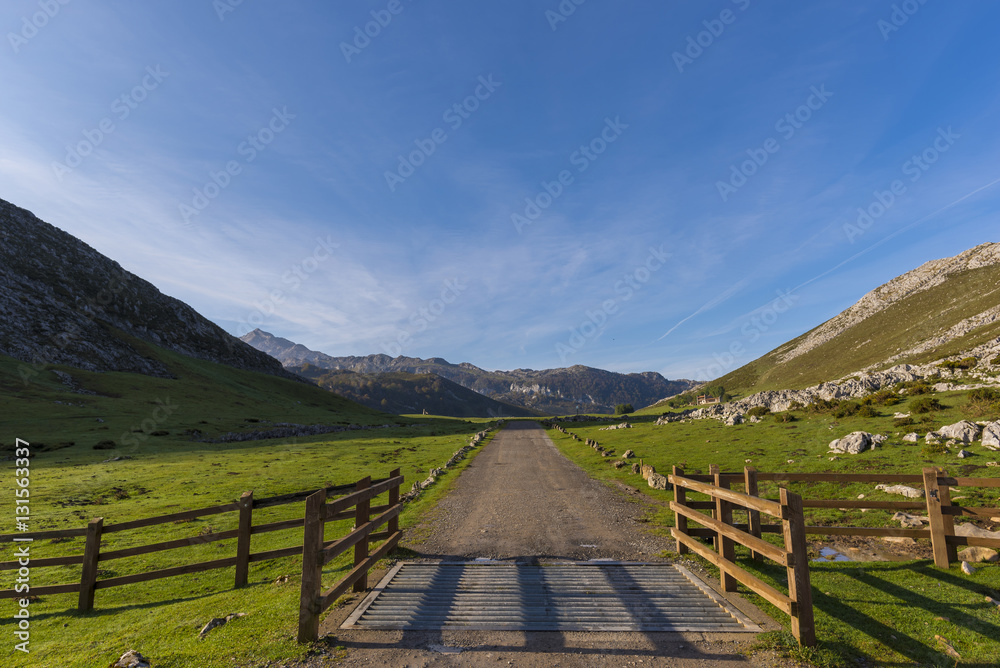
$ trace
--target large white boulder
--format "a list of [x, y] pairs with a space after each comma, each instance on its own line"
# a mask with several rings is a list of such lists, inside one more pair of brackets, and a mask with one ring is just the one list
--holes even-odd
[[872, 434], [862, 431], [857, 431], [835, 440], [829, 444], [830, 451], [834, 452], [850, 454], [858, 454], [872, 447], [873, 441]]
[[1000, 421], [996, 421], [988, 424], [984, 427], [982, 435], [982, 444], [983, 446], [993, 450], [1000, 450]]
[[981, 426], [967, 420], [963, 420], [957, 423], [943, 427], [939, 431], [941, 437], [949, 439], [954, 439], [959, 442], [966, 444], [973, 442], [979, 438], [981, 431]]

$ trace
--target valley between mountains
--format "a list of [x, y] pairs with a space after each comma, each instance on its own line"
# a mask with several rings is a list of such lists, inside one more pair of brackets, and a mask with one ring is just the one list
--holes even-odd
[[[675, 465], [694, 474], [754, 467], [763, 472], [894, 475], [933, 466], [964, 478], [1000, 478], [1000, 243], [984, 243], [958, 255], [924, 264], [860, 296], [858, 303], [746, 365], [697, 381], [573, 366], [566, 369], [490, 371], [465, 362], [380, 355], [334, 356], [257, 329], [238, 340], [206, 317], [60, 229], [9, 203], [0, 200], [0, 451], [8, 471], [30, 471], [30, 532], [76, 531], [67, 537], [31, 543], [33, 586], [79, 583], [85, 540], [80, 532], [97, 517], [107, 526], [236, 502], [248, 490], [261, 499], [384, 476], [397, 467], [405, 478], [402, 526], [410, 542], [391, 559], [491, 556], [512, 560], [559, 552], [558, 557], [679, 559], [667, 535], [675, 521], [664, 476]], [[163, 666], [313, 666], [372, 660], [362, 647], [338, 649], [337, 630], [307, 648], [295, 641], [302, 557], [254, 561], [247, 587], [234, 588], [230, 568], [98, 589], [94, 613], [77, 614], [75, 593], [47, 593], [32, 599], [32, 665], [104, 666], [134, 648]], [[1000, 599], [1000, 572], [993, 554], [984, 553], [971, 572], [932, 570], [921, 542], [816, 540], [810, 543], [821, 647], [812, 665], [939, 665], [943, 654], [935, 635], [946, 638], [970, 665], [990, 665], [1000, 652], [995, 614], [984, 598]], [[237, 516], [220, 514], [102, 536], [102, 555], [181, 540], [184, 547], [100, 562], [96, 577], [109, 580], [224, 559], [236, 550]], [[813, 498], [900, 502], [901, 492], [872, 484], [790, 483], [788, 488]], [[876, 509], [849, 516], [862, 527], [924, 526], [921, 514]], [[972, 536], [1000, 536], [1000, 513], [957, 517], [956, 528]], [[301, 529], [254, 534], [253, 550], [280, 550], [302, 541]], [[1000, 508], [997, 488], [976, 488], [957, 501], [973, 509]], [[823, 526], [848, 521], [837, 507], [812, 510], [809, 521]], [[349, 555], [329, 563], [323, 577], [329, 585], [354, 567]], [[545, 531], [521, 515], [515, 502], [545, 509]], [[504, 499], [507, 475], [533, 488], [523, 499]], [[210, 619], [245, 612], [201, 641], [197, 633]], [[267, 516], [269, 522], [290, 523], [302, 514], [299, 506]], [[10, 493], [0, 495], [0, 508], [12, 519], [21, 503]], [[625, 656], [663, 652], [632, 638]], [[13, 542], [1, 543], [2, 562], [16, 560]], [[757, 573], [780, 588], [784, 570]], [[760, 657], [791, 652], [778, 641]], [[833, 550], [851, 561], [827, 562], [824, 550]], [[463, 484], [478, 479], [481, 496], [470, 495]], [[481, 455], [498, 432], [503, 446]], [[711, 573], [707, 562], [687, 561], [689, 567]], [[521, 422], [544, 423], [551, 446], [536, 427]]]

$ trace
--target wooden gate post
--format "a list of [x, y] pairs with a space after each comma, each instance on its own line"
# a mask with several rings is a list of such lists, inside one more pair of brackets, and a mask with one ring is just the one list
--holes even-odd
[[[399, 503], [400, 493], [400, 485], [396, 485], [389, 489], [389, 497], [388, 504], [391, 509]], [[398, 514], [388, 521], [387, 531], [390, 537], [399, 531], [398, 520]], [[390, 478], [398, 477], [401, 473], [401, 468], [396, 468], [388, 474]]]
[[237, 558], [235, 573], [235, 588], [244, 587], [248, 581], [252, 525], [253, 491], [243, 493], [239, 501], [239, 521], [238, 525]]
[[923, 474], [924, 488], [930, 527], [933, 554], [936, 567], [947, 569], [952, 561], [957, 561], [957, 546], [947, 544], [947, 537], [954, 535], [954, 517], [949, 514], [944, 514], [943, 508], [951, 506], [950, 495], [950, 488], [946, 485], [939, 485], [938, 476], [945, 473], [934, 468], [923, 468]]
[[[719, 554], [725, 561], [735, 562], [735, 544], [733, 540], [719, 532], [716, 538], [716, 543]], [[716, 517], [721, 523], [732, 526], [733, 522], [732, 504], [717, 497], [715, 498], [716, 506], [715, 511]], [[737, 580], [724, 568], [720, 568], [720, 584], [725, 592], [737, 592]], [[714, 485], [719, 488], [728, 489], [729, 484], [722, 481], [718, 466], [713, 465]]]
[[[675, 527], [678, 533], [688, 535], [688, 518], [678, 513], [675, 513]], [[674, 499], [677, 504], [682, 506], [686, 506], [686, 488], [678, 484], [674, 484]], [[679, 538], [676, 542], [676, 548], [678, 555], [688, 554], [690, 550]], [[672, 466], [672, 473], [674, 476], [683, 477], [684, 473], [683, 469], [677, 466]]]
[[[744, 470], [745, 493], [749, 496], [759, 497], [759, 490], [757, 472], [755, 468], [747, 466]], [[748, 533], [757, 538], [761, 538], [761, 515], [759, 510], [747, 509], [748, 523]], [[763, 561], [764, 558], [762, 554], [752, 551], [752, 558], [756, 561]]]
[[94, 518], [88, 524], [86, 531], [86, 540], [78, 603], [78, 611], [83, 612], [93, 609], [95, 587], [97, 579], [97, 574], [103, 525], [103, 518]]
[[789, 595], [794, 604], [791, 619], [791, 631], [802, 646], [815, 646], [816, 640], [804, 518], [802, 497], [781, 487], [780, 492], [780, 502], [782, 506], [782, 520], [785, 549], [792, 561], [787, 568]]
[[305, 512], [299, 621], [298, 642], [315, 642], [318, 638], [323, 559], [322, 554], [323, 546], [326, 490], [320, 490], [307, 498]]
[[[359, 528], [368, 522], [370, 518], [370, 498], [356, 503], [356, 510], [355, 529]], [[354, 565], [357, 566], [363, 563], [367, 558], [369, 554], [370, 539], [367, 535], [355, 545], [354, 552]], [[353, 592], [363, 592], [367, 590], [368, 584], [368, 575], [366, 571], [353, 585]], [[361, 491], [370, 488], [371, 484], [371, 477], [369, 476], [357, 482], [356, 491]]]

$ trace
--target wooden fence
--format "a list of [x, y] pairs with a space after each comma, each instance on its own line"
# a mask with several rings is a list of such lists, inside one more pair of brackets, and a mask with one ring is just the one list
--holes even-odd
[[[675, 500], [669, 505], [676, 515], [675, 527], [672, 531], [680, 555], [692, 550], [720, 569], [720, 583], [724, 591], [735, 592], [739, 581], [790, 616], [793, 634], [802, 645], [813, 646], [816, 642], [805, 530], [801, 497], [781, 488], [780, 502], [775, 502], [728, 489], [730, 483], [719, 472], [714, 473], [711, 480], [703, 482], [684, 476], [683, 470], [675, 466], [668, 479], [674, 486]], [[735, 560], [735, 546], [737, 542], [750, 548], [758, 558], [766, 557], [787, 568], [788, 594], [782, 593], [738, 566]], [[784, 549], [760, 538], [760, 532], [753, 533], [760, 525], [760, 512], [781, 520], [780, 526], [784, 536]], [[733, 506], [745, 508], [751, 518], [749, 525], [738, 526], [733, 523]], [[710, 495], [712, 501], [688, 501], [686, 496], [688, 491]], [[697, 541], [695, 537], [714, 538], [717, 552]], [[702, 525], [704, 529], [689, 529], [688, 519]], [[699, 511], [711, 509], [711, 518]]]
[[[805, 474], [761, 473], [748, 466], [743, 473], [720, 473], [718, 466], [712, 466], [708, 475], [686, 475], [677, 466], [669, 480], [674, 485], [675, 499], [670, 508], [676, 513], [676, 527], [673, 531], [680, 553], [694, 551], [720, 568], [722, 587], [733, 592], [737, 579], [791, 616], [793, 632], [803, 645], [815, 641], [812, 625], [811, 595], [808, 591], [808, 566], [803, 535], [889, 537], [904, 537], [930, 540], [936, 567], [946, 568], [957, 559], [957, 546], [980, 546], [1000, 549], [1000, 539], [955, 535], [954, 518], [959, 516], [976, 517], [1000, 517], [1000, 508], [969, 507], [952, 504], [952, 488], [973, 487], [1000, 488], [1000, 478], [954, 478], [937, 469], [925, 468], [920, 475], [880, 474]], [[878, 501], [863, 499], [804, 499], [781, 487], [779, 499], [764, 499], [759, 496], [759, 482], [789, 483], [794, 482], [882, 483], [920, 485], [925, 499], [905, 501]], [[850, 510], [873, 509], [927, 512], [929, 528], [827, 526], [805, 525], [804, 511], [811, 508]], [[789, 596], [785, 596], [741, 569], [734, 562], [734, 541], [748, 547], [756, 561], [766, 557], [788, 567]], [[761, 539], [763, 533], [782, 533], [785, 541], [784, 551]], [[734, 523], [732, 509], [735, 504], [747, 510], [746, 523]], [[687, 490], [710, 495], [711, 501], [687, 501]], [[761, 512], [782, 519], [781, 524], [761, 524]], [[717, 552], [698, 542], [696, 537], [714, 541]], [[743, 485], [744, 493], [730, 491], [733, 484]], [[701, 524], [703, 528], [688, 528], [688, 520]]]
[[[372, 485], [369, 477], [357, 482], [355, 492], [327, 504], [327, 496], [319, 491], [308, 498], [306, 504], [298, 636], [299, 642], [311, 642], [318, 639], [320, 615], [352, 586], [355, 592], [367, 590], [367, 571], [397, 545], [401, 534], [398, 525], [398, 516], [402, 508], [399, 498], [399, 489], [404, 480], [397, 468], [390, 475], [388, 480]], [[354, 546], [354, 568], [328, 591], [322, 592], [322, 566]], [[355, 527], [352, 533], [338, 540], [325, 543], [323, 539], [325, 522], [351, 518], [355, 518]], [[388, 491], [388, 504], [372, 508], [371, 500], [377, 496]], [[370, 543], [376, 540], [385, 540], [380, 547], [370, 553]], [[386, 530], [378, 534], [374, 531], [384, 524], [388, 525]], [[381, 513], [372, 519], [371, 513]]]
[[[353, 485], [343, 485], [255, 500], [252, 492], [246, 492], [234, 503], [104, 526], [103, 518], [92, 519], [86, 528], [0, 535], [0, 543], [81, 537], [86, 538], [83, 554], [62, 557], [31, 559], [30, 568], [82, 565], [81, 581], [67, 584], [31, 586], [30, 594], [34, 596], [70, 593], [79, 593], [78, 610], [87, 611], [93, 609], [96, 590], [223, 568], [235, 567], [234, 587], [247, 585], [250, 563], [302, 554], [304, 561], [316, 552], [311, 548], [317, 540], [323, 545], [322, 522], [317, 539], [314, 517], [309, 512], [310, 505], [365, 486], [371, 488], [367, 495], [355, 491], [326, 507], [335, 509], [327, 513], [325, 521], [362, 517], [361, 506], [356, 514], [342, 512], [358, 503], [356, 499], [365, 496], [365, 503], [379, 492], [390, 491], [390, 505], [395, 504], [393, 519], [399, 512], [399, 488], [403, 481], [398, 468], [386, 479], [374, 483], [368, 477]], [[108, 561], [229, 539], [237, 538], [236, 554], [226, 558], [99, 580], [98, 565]], [[239, 512], [238, 529], [188, 537], [136, 547], [101, 552], [102, 535], [176, 522], [181, 522], [231, 512]], [[270, 532], [304, 527], [306, 540], [301, 544], [255, 553], [251, 552], [251, 536]], [[307, 509], [304, 517], [256, 525], [252, 524], [254, 510], [304, 501]], [[332, 546], [347, 540], [353, 545], [362, 541], [357, 537], [378, 538], [356, 530], [346, 538], [324, 544]], [[0, 571], [18, 569], [21, 565], [18, 561], [0, 562]], [[10, 588], [0, 591], [0, 599], [23, 597]], [[392, 548], [380, 549], [380, 556]], [[365, 516], [359, 527], [369, 522]]]

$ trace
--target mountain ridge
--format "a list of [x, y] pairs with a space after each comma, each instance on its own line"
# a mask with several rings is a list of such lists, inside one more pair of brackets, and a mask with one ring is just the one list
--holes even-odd
[[649, 405], [669, 396], [683, 392], [699, 384], [689, 380], [669, 380], [655, 372], [624, 374], [578, 365], [562, 369], [494, 371], [487, 371], [467, 362], [454, 364], [438, 357], [426, 359], [401, 356], [393, 358], [384, 354], [334, 357], [257, 329], [242, 337], [243, 341], [281, 361], [287, 369], [302, 363], [308, 363], [331, 371], [346, 370], [368, 374], [375, 373], [402, 372], [415, 374], [432, 373], [498, 401], [549, 414], [569, 414], [577, 411], [611, 413], [617, 404]]
[[875, 373], [900, 365], [921, 365], [956, 357], [989, 355], [995, 344], [1000, 343], [1000, 243], [983, 243], [952, 257], [929, 261], [869, 291], [850, 307], [802, 335], [777, 347], [753, 361], [711, 382], [733, 392], [748, 394], [764, 390], [797, 390], [857, 374]]

